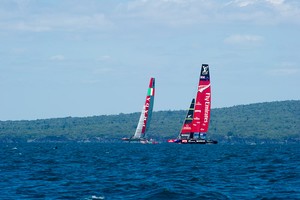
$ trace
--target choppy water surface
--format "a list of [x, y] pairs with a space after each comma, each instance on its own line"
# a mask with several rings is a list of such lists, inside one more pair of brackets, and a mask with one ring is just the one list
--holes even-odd
[[150, 145], [136, 144], [111, 144], [89, 143], [84, 144], [68, 143], [55, 144], [51, 143], [25, 143], [23, 144], [0, 144], [0, 199], [277, 199], [300, 199], [300, 145], [213, 145], [189, 145], [167, 144]]

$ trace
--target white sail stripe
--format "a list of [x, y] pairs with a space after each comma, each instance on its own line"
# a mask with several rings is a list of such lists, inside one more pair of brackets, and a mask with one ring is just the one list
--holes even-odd
[[200, 91], [201, 93], [206, 89], [210, 87], [210, 84], [209, 84], [204, 87], [199, 89], [199, 93]]
[[141, 113], [137, 128], [136, 129], [135, 133], [133, 137], [134, 138], [140, 138], [142, 133], [142, 129], [144, 125], [145, 111], [145, 106], [143, 106], [143, 109]]

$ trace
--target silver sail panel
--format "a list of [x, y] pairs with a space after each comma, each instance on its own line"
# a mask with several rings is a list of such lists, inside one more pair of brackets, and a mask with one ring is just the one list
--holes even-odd
[[144, 136], [144, 133], [142, 133], [143, 127], [145, 126], [144, 122], [145, 114], [145, 106], [143, 106], [143, 109], [141, 113], [137, 128], [136, 129], [134, 136], [133, 135], [132, 139], [140, 138]]

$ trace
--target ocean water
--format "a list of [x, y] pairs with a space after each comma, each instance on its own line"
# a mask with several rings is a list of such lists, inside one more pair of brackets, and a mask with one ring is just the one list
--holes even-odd
[[190, 145], [168, 144], [149, 145], [135, 144], [67, 143], [23, 143], [18, 144], [0, 144], [0, 199], [153, 199], [284, 199], [300, 199], [300, 145], [295, 144], [233, 145]]

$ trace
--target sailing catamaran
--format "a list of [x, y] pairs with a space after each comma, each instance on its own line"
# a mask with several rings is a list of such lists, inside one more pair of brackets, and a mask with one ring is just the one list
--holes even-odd
[[209, 127], [211, 104], [211, 88], [210, 79], [209, 68], [208, 64], [202, 64], [200, 76], [196, 98], [196, 102], [194, 99], [192, 101], [180, 133], [177, 139], [171, 139], [167, 141], [173, 143], [192, 144], [217, 144], [217, 141], [213, 140], [206, 140], [206, 133]]
[[138, 124], [135, 132], [133, 136], [129, 138], [122, 138], [123, 141], [133, 142], [137, 142], [147, 144], [152, 144], [157, 143], [157, 142], [151, 139], [149, 140], [145, 137], [146, 133], [149, 128], [150, 123], [151, 119], [154, 102], [155, 88], [155, 78], [151, 78], [150, 81], [148, 90], [145, 103], [142, 110]]
[[195, 99], [192, 99], [192, 101], [188, 110], [183, 124], [181, 130], [177, 139], [169, 139], [168, 142], [171, 143], [178, 143], [182, 140], [180, 139], [183, 138], [189, 137], [192, 129], [192, 122], [194, 113]]

